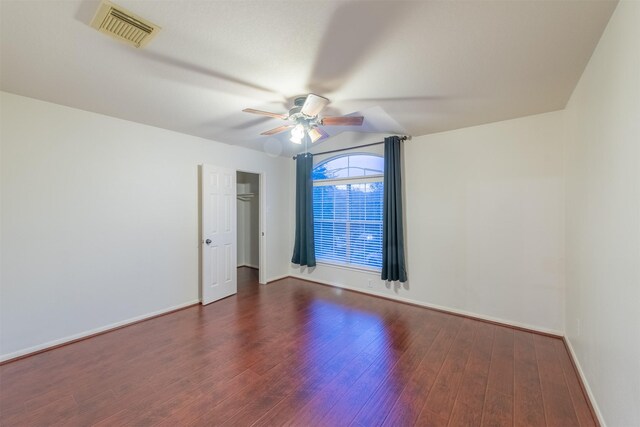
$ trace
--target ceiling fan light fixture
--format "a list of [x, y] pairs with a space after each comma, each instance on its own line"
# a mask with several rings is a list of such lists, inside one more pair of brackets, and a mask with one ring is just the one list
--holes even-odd
[[305, 135], [305, 129], [303, 125], [302, 124], [298, 124], [293, 129], [292, 128], [290, 141], [297, 144], [301, 144], [303, 139]]
[[290, 140], [292, 143], [299, 144], [310, 142], [315, 143], [331, 137], [332, 136], [322, 129], [323, 126], [361, 126], [365, 117], [359, 116], [326, 116], [320, 117], [319, 114], [329, 102], [327, 98], [313, 94], [294, 98], [294, 105], [286, 114], [281, 114], [249, 108], [244, 108], [244, 112], [286, 120], [290, 123], [261, 133], [268, 136], [278, 134], [286, 130], [291, 129]]
[[312, 143], [313, 143], [317, 141], [323, 137], [323, 135], [317, 128], [313, 128], [309, 130], [308, 134]]

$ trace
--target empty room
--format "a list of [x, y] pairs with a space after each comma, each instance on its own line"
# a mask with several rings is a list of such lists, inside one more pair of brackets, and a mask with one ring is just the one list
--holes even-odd
[[337, 1], [171, 0], [0, 0], [0, 426], [585, 426], [640, 427], [640, 0], [341, 0]]

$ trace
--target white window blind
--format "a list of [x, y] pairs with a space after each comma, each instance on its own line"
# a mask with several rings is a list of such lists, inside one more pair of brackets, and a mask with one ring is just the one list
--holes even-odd
[[372, 175], [354, 178], [338, 179], [326, 179], [315, 181], [313, 199], [316, 258], [320, 261], [381, 270], [383, 184], [381, 175]]

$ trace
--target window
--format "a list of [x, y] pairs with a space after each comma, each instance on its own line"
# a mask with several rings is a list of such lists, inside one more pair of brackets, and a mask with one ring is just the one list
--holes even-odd
[[382, 259], [382, 220], [384, 159], [380, 156], [368, 154], [353, 154], [331, 158], [318, 164], [312, 171], [314, 186], [313, 200], [314, 220], [314, 233], [316, 257], [318, 261], [335, 264], [380, 270]]

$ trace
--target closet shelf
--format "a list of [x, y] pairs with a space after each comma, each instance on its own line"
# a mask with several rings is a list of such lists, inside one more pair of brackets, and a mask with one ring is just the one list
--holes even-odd
[[254, 197], [255, 194], [253, 193], [241, 193], [237, 194], [237, 199], [244, 201], [247, 201]]

